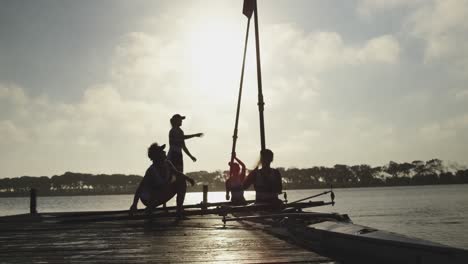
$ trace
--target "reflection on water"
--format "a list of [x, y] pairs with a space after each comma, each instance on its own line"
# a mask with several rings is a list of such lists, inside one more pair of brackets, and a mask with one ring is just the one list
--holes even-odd
[[[459, 230], [468, 230], [468, 185], [443, 185], [441, 186], [419, 186], [397, 187], [335, 189], [337, 205], [324, 207], [313, 208], [314, 211], [347, 213], [355, 223], [430, 240], [457, 247], [468, 248], [468, 233]], [[120, 210], [129, 209], [134, 195], [104, 195], [100, 196], [42, 197], [38, 196], [38, 212], [79, 211]], [[0, 215], [24, 214], [29, 212], [29, 198], [0, 198]], [[322, 191], [324, 190], [287, 190], [289, 201], [293, 201]], [[187, 193], [186, 204], [200, 203], [202, 199], [202, 192]], [[224, 201], [225, 192], [210, 192], [208, 196], [209, 202], [217, 202]], [[254, 192], [248, 191], [245, 195], [247, 199], [254, 199]], [[175, 198], [168, 203], [168, 205], [175, 205]], [[329, 195], [323, 198], [329, 199]]]

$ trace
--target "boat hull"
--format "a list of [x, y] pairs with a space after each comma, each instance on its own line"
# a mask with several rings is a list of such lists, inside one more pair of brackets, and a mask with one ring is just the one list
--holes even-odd
[[468, 264], [468, 251], [420, 239], [408, 237], [403, 235], [371, 228], [351, 223], [331, 221], [326, 221], [306, 226], [294, 225], [289, 230], [297, 239], [299, 238], [307, 246], [324, 254], [347, 263], [366, 263], [416, 263], [420, 264], [461, 263]]

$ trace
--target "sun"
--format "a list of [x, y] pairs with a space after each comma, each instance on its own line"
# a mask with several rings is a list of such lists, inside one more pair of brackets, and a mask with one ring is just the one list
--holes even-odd
[[237, 91], [239, 83], [245, 34], [245, 28], [241, 28], [244, 23], [223, 20], [223, 19], [211, 20], [205, 19], [192, 24], [189, 31], [187, 43], [189, 52], [191, 67], [193, 85], [197, 86], [197, 89], [208, 96], [215, 96], [218, 101], [232, 100]]

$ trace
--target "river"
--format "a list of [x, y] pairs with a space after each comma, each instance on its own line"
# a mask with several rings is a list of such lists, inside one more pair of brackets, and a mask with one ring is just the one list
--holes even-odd
[[[334, 189], [336, 205], [323, 207], [313, 208], [313, 211], [347, 213], [354, 223], [420, 238], [456, 247], [468, 249], [468, 184], [460, 185], [409, 186], [399, 187], [357, 188]], [[76, 196], [38, 197], [38, 212], [44, 212], [112, 210], [128, 209], [134, 195], [103, 195], [101, 196]], [[0, 198], [0, 216], [26, 213], [29, 212], [29, 198]], [[287, 190], [288, 200], [292, 201], [324, 191], [325, 190]], [[198, 192], [187, 193], [186, 204], [199, 203], [202, 199], [202, 194]], [[210, 192], [208, 198], [209, 202], [224, 201], [224, 192]], [[254, 192], [250, 191], [246, 193], [246, 199], [254, 199]], [[315, 200], [329, 199], [329, 196], [315, 198]], [[175, 202], [173, 198], [168, 204], [172, 206]]]

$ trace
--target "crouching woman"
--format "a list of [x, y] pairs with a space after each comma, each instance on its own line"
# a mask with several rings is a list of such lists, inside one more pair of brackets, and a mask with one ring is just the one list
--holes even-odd
[[135, 193], [133, 201], [129, 211], [130, 215], [134, 214], [137, 210], [137, 206], [139, 199], [146, 207], [148, 212], [152, 212], [153, 209], [160, 205], [165, 203], [177, 195], [176, 201], [177, 205], [177, 213], [179, 217], [183, 218], [183, 205], [187, 188], [186, 181], [188, 181], [192, 186], [195, 184], [194, 180], [190, 178], [181, 172], [175, 169], [174, 165], [167, 159], [166, 152], [164, 151], [165, 145], [160, 146], [156, 143], [153, 143], [148, 149], [148, 158], [152, 161], [152, 165], [147, 170]]

